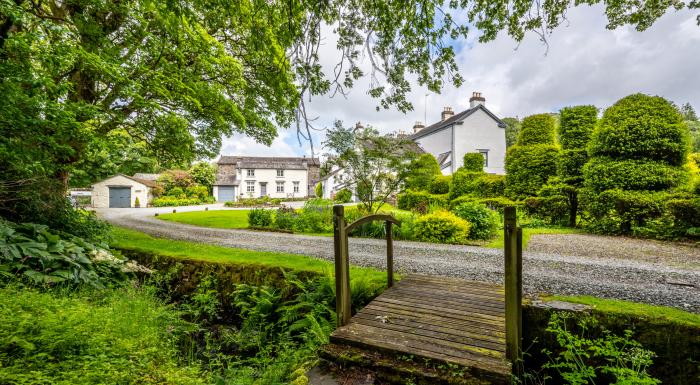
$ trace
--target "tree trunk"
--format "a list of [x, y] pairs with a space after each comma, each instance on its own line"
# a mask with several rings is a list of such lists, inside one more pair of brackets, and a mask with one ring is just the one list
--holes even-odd
[[577, 222], [578, 204], [578, 198], [577, 191], [574, 191], [569, 194], [569, 227], [576, 227]]

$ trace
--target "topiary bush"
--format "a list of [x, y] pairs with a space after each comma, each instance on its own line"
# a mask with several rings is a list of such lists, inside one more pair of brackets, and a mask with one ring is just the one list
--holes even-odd
[[522, 199], [529, 196], [535, 196], [541, 187], [547, 183], [550, 177], [555, 176], [557, 172], [556, 166], [559, 152], [558, 147], [553, 144], [539, 144], [537, 145], [523, 146], [517, 145], [510, 148], [507, 152], [505, 164], [506, 173], [505, 182], [505, 195], [510, 198], [515, 199]]
[[335, 202], [340, 203], [347, 203], [351, 202], [352, 198], [352, 193], [349, 189], [345, 188], [338, 191], [335, 196]]
[[452, 178], [451, 176], [437, 175], [430, 183], [428, 187], [428, 191], [432, 194], [445, 194], [449, 193], [450, 189], [450, 185]]
[[450, 188], [450, 199], [456, 199], [461, 196], [467, 195], [477, 197], [496, 197], [503, 196], [505, 192], [505, 176], [499, 175], [487, 174], [483, 172], [471, 172], [463, 170], [458, 170], [452, 177]]
[[318, 198], [322, 198], [323, 196], [323, 186], [320, 181], [319, 183], [316, 184], [314, 190], [315, 196]]
[[497, 212], [490, 209], [485, 204], [474, 202], [465, 202], [460, 204], [451, 211], [459, 217], [467, 221], [471, 224], [469, 235], [469, 239], [478, 239], [483, 240], [492, 238], [496, 234], [500, 224], [500, 218]]
[[469, 222], [447, 211], [438, 211], [433, 213], [424, 215], [416, 219], [413, 224], [414, 238], [419, 241], [438, 243], [461, 244], [467, 242], [471, 226]]
[[520, 131], [516, 145], [521, 146], [525, 146], [543, 144], [553, 144], [556, 142], [555, 133], [555, 120], [550, 114], [539, 114], [526, 117], [523, 119]]
[[689, 146], [688, 129], [678, 111], [671, 103], [660, 97], [640, 94], [634, 94], [621, 99], [605, 111], [592, 136], [589, 148], [590, 160], [583, 169], [586, 203], [586, 208], [591, 215], [590, 228], [599, 231], [626, 234], [631, 234], [634, 228], [643, 227], [648, 221], [662, 217], [666, 200], [673, 191], [687, 183], [690, 174], [682, 167], [686, 162]]
[[248, 213], [248, 220], [249, 226], [254, 227], [270, 227], [273, 222], [273, 214], [272, 210], [264, 209], [251, 209]]
[[465, 171], [476, 172], [484, 172], [484, 156], [479, 153], [466, 153], [463, 157], [463, 165], [462, 169]]
[[421, 155], [410, 163], [406, 170], [406, 175], [404, 185], [405, 189], [422, 190], [427, 190], [432, 181], [437, 175], [441, 175], [440, 167], [434, 156], [428, 153], [426, 153]]

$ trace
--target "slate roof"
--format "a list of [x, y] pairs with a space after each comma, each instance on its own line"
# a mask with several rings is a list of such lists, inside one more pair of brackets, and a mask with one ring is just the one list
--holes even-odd
[[478, 106], [465, 110], [445, 120], [433, 124], [411, 135], [410, 138], [415, 140], [434, 133], [465, 119], [478, 110], [481, 109], [491, 117], [498, 122], [499, 127], [505, 128], [506, 124], [483, 105], [478, 105]]
[[146, 180], [156, 181], [160, 175], [161, 174], [155, 173], [134, 173], [133, 178], [141, 179]]
[[297, 157], [257, 157], [235, 156], [223, 156], [218, 160], [217, 164], [232, 164], [241, 169], [291, 169], [304, 170], [308, 168], [308, 166], [320, 166], [320, 162], [318, 158]]
[[236, 175], [234, 174], [218, 174], [217, 177], [216, 181], [213, 185], [222, 186], [238, 186], [240, 183], [240, 181], [236, 180]]

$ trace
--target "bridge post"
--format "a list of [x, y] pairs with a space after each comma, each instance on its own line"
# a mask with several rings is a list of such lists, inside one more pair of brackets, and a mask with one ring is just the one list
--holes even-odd
[[517, 226], [516, 213], [515, 207], [506, 207], [504, 211], [504, 242], [505, 276], [504, 282], [505, 290], [505, 310], [506, 332], [506, 356], [513, 363], [513, 367], [516, 372], [522, 366], [519, 361], [521, 357], [522, 325], [522, 229]]
[[346, 229], [347, 224], [344, 217], [344, 206], [336, 204], [333, 209], [334, 239], [334, 252], [336, 295], [336, 303], [337, 325], [342, 326], [346, 325], [349, 321], [351, 317], [351, 304], [349, 274], [348, 239], [348, 235]]
[[387, 285], [389, 288], [393, 286], [394, 281], [393, 276], [393, 229], [392, 222], [387, 221], [385, 222], [387, 249]]

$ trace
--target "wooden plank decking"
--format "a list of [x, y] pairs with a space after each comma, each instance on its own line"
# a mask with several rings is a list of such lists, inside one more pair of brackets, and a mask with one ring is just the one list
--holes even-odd
[[409, 275], [379, 296], [354, 316], [347, 325], [340, 327], [331, 334], [331, 342], [338, 344], [344, 344], [392, 353], [411, 355], [466, 366], [487, 377], [508, 378], [511, 373], [511, 363], [506, 359], [504, 290], [502, 286], [473, 282], [450, 278], [421, 275]]

